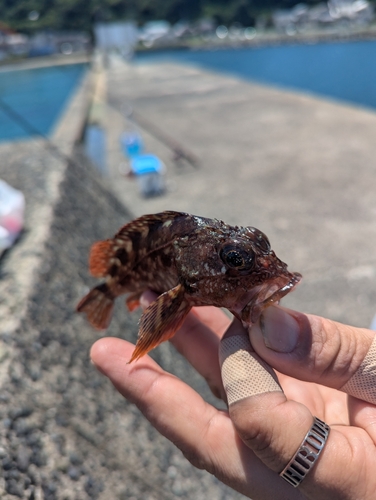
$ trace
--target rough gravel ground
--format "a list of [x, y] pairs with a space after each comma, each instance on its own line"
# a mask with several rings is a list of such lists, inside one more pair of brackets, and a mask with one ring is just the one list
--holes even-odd
[[[39, 249], [33, 245], [33, 229], [44, 222], [37, 219], [41, 206], [49, 205], [49, 188], [45, 182], [54, 168], [59, 169], [59, 162], [46, 153], [37, 142], [18, 144], [16, 152], [4, 146], [0, 150], [3, 178], [16, 187], [23, 189], [27, 200], [26, 229], [18, 244], [1, 260], [1, 307], [8, 317], [25, 309], [21, 321], [14, 331], [14, 323], [4, 321], [0, 330], [0, 457], [2, 468], [0, 483], [0, 498], [7, 500], [18, 498], [26, 499], [65, 500], [110, 499], [157, 500], [177, 498], [214, 499], [241, 498], [208, 474], [193, 468], [175, 447], [157, 433], [133, 406], [124, 401], [105, 378], [99, 374], [91, 364], [88, 355], [90, 347], [98, 335], [74, 310], [77, 301], [92, 282], [87, 272], [87, 255], [92, 242], [106, 237], [131, 218], [131, 214], [111, 193], [80, 154], [66, 169], [55, 204], [48, 220], [51, 224], [45, 246]], [[186, 379], [211, 400], [211, 395], [203, 382], [167, 344], [155, 351], [155, 358], [171, 371]], [[137, 329], [137, 314], [129, 315], [120, 303], [108, 334], [135, 340]], [[34, 270], [33, 285], [24, 304], [19, 303], [24, 297], [20, 267], [32, 257], [29, 265], [39, 262]]]
[[[109, 182], [100, 178], [78, 149], [72, 147], [80, 135], [86, 114], [91, 82], [90, 74], [75, 94], [52, 137], [53, 142], [62, 153], [72, 157], [72, 162], [55, 155], [43, 139], [0, 144], [0, 176], [26, 195], [25, 229], [18, 242], [0, 261], [0, 498], [6, 500], [21, 498], [27, 500], [124, 500], [157, 500], [178, 498], [213, 499], [242, 498], [210, 475], [193, 468], [176, 448], [153, 429], [135, 407], [128, 404], [90, 363], [89, 350], [98, 335], [74, 309], [77, 302], [93, 283], [87, 272], [88, 251], [93, 241], [106, 238], [134, 216], [113, 194]], [[203, 381], [169, 345], [165, 344], [155, 352], [155, 357], [165, 368], [186, 380], [209, 401], [216, 402]], [[136, 340], [138, 313], [129, 314], [120, 302], [108, 334]]]

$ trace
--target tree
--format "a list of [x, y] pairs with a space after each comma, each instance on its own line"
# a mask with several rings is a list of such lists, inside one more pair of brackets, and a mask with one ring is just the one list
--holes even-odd
[[[213, 18], [219, 23], [229, 25], [235, 22], [248, 26], [254, 24], [255, 18], [262, 14], [268, 14], [276, 8], [290, 8], [297, 4], [300, 0], [17, 0], [1, 0], [0, 5], [0, 19], [14, 29], [28, 33], [41, 29], [64, 30], [79, 30], [90, 31], [94, 22], [132, 19], [141, 24], [149, 20], [164, 19], [174, 23], [180, 20], [193, 20], [205, 17]], [[32, 11], [38, 12], [39, 17], [32, 21], [29, 16]], [[318, 4], [321, 0], [305, 0], [306, 4]]]

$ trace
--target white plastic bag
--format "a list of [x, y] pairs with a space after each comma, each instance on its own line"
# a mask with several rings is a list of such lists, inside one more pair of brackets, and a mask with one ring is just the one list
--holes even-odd
[[24, 225], [24, 217], [25, 201], [23, 193], [20, 191], [15, 189], [4, 181], [0, 179], [0, 255], [8, 248], [12, 246], [14, 242], [22, 230]]

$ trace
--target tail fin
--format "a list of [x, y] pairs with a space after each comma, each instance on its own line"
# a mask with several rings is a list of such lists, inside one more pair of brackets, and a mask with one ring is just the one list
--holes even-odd
[[94, 328], [101, 330], [106, 329], [110, 324], [114, 302], [114, 298], [112, 297], [107, 284], [101, 284], [90, 291], [79, 303], [76, 309], [77, 311], [86, 313], [88, 320]]

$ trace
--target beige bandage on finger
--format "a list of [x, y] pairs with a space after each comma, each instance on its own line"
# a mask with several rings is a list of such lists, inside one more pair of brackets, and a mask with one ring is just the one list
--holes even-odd
[[246, 334], [242, 335], [228, 336], [221, 340], [219, 351], [219, 357], [223, 382], [229, 405], [251, 396], [264, 393], [277, 391], [282, 392], [282, 389], [274, 372], [254, 351]]
[[372, 343], [363, 361], [355, 373], [340, 390], [352, 396], [372, 404], [376, 404], [376, 334]]

